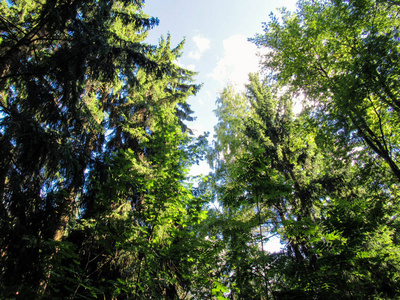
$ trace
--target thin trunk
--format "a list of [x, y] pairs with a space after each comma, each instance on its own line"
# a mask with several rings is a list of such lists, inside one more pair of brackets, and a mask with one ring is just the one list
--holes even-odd
[[[66, 233], [67, 227], [73, 213], [74, 208], [79, 189], [82, 187], [84, 180], [84, 172], [89, 160], [90, 154], [93, 149], [94, 140], [95, 136], [91, 135], [87, 137], [87, 141], [83, 151], [86, 158], [82, 161], [81, 168], [76, 173], [69, 189], [68, 194], [69, 195], [61, 205], [58, 220], [58, 222], [54, 230], [53, 239], [56, 242], [61, 242]], [[57, 255], [59, 249], [57, 246], [49, 259], [48, 266], [48, 270], [46, 271], [43, 279], [39, 285], [39, 289], [38, 296], [43, 297], [45, 293], [51, 276], [51, 272], [53, 269], [53, 262], [55, 255]]]
[[[73, 211], [74, 204], [76, 197], [76, 187], [73, 187], [69, 194], [70, 195], [63, 204], [63, 208], [59, 218], [59, 222], [56, 228], [53, 236], [53, 240], [57, 242], [61, 242], [64, 236]], [[45, 272], [43, 280], [40, 282], [39, 287], [38, 293], [39, 299], [43, 297], [46, 291], [51, 275], [51, 273], [54, 267], [53, 263], [55, 255], [57, 254], [60, 248], [56, 247], [50, 257], [48, 263], [48, 270]]]

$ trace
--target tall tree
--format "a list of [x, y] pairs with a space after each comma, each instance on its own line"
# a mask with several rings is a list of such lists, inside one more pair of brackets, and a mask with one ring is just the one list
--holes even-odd
[[[173, 60], [180, 55], [183, 44], [172, 50], [169, 38], [161, 40], [159, 46], [150, 46], [143, 42], [148, 30], [157, 24], [157, 19], [150, 18], [142, 12], [143, 1], [2, 1], [1, 6], [0, 72], [1, 162], [0, 173], [1, 213], [1, 296], [5, 298], [58, 297], [63, 294], [79, 298], [103, 295], [109, 298], [140, 291], [144, 295], [157, 294], [157, 288], [143, 287], [141, 273], [134, 275], [137, 270], [148, 272], [148, 276], [159, 275], [158, 270], [144, 271], [143, 261], [148, 258], [140, 251], [132, 251], [132, 247], [144, 247], [155, 238], [153, 262], [160, 255], [165, 257], [163, 288], [157, 287], [172, 298], [177, 295], [177, 277], [180, 271], [173, 272], [167, 268], [176, 253], [169, 253], [169, 244], [178, 243], [178, 236], [189, 233], [183, 229], [191, 219], [195, 224], [202, 205], [183, 184], [185, 169], [190, 158], [184, 149], [189, 141], [183, 121], [192, 119], [186, 98], [199, 88], [191, 82], [194, 73], [174, 65]], [[141, 261], [133, 272], [125, 272], [125, 258], [130, 261]], [[61, 283], [56, 276], [63, 276], [68, 282]], [[160, 242], [164, 229], [168, 238]], [[125, 246], [136, 239], [136, 246]], [[105, 282], [96, 282], [103, 274]], [[188, 208], [193, 210], [192, 216], [187, 215]]]
[[[79, 287], [80, 294], [90, 296], [91, 290], [87, 290], [89, 283], [94, 293], [103, 293], [108, 297], [118, 294], [131, 297], [156, 297], [163, 295], [168, 299], [174, 299], [189, 289], [187, 277], [201, 250], [197, 248], [189, 249], [189, 245], [201, 247], [201, 243], [195, 241], [189, 230], [206, 215], [201, 212], [202, 200], [193, 196], [190, 189], [184, 182], [190, 158], [185, 148], [190, 139], [180, 125], [176, 112], [179, 103], [185, 103], [187, 96], [196, 91], [196, 86], [183, 84], [189, 79], [190, 71], [186, 76], [184, 70], [176, 67], [175, 71], [169, 75], [158, 78], [141, 70], [136, 74], [140, 84], [129, 93], [114, 120], [114, 130], [110, 135], [109, 141], [93, 161], [87, 182], [86, 192], [83, 196], [84, 213], [67, 240], [79, 245], [79, 259], [86, 269], [78, 271], [86, 281], [68, 287], [70, 293]], [[175, 59], [180, 53], [181, 45], [171, 51], [169, 41], [162, 39], [160, 45], [153, 54], [158, 59]], [[68, 288], [55, 277], [55, 284]], [[88, 222], [88, 220], [104, 220], [101, 222]]]
[[[296, 13], [282, 12], [281, 19], [274, 17], [264, 26], [264, 34], [257, 35], [253, 40], [258, 46], [270, 48], [263, 64], [271, 73], [271, 78], [279, 85], [289, 87], [292, 91], [303, 92], [308, 101], [308, 123], [317, 130], [319, 143], [332, 148], [337, 160], [350, 161], [352, 166], [347, 176], [346, 186], [328, 197], [333, 201], [323, 223], [331, 231], [334, 227], [347, 241], [342, 251], [344, 259], [339, 269], [343, 277], [341, 290], [346, 291], [348, 297], [361, 297], [366, 290], [377, 297], [392, 297], [399, 293], [390, 278], [397, 277], [398, 270], [392, 269], [398, 259], [392, 256], [388, 260], [390, 267], [383, 263], [385, 253], [393, 253], [398, 246], [398, 224], [395, 220], [398, 198], [399, 165], [398, 156], [398, 124], [399, 120], [398, 99], [399, 70], [397, 62], [399, 56], [398, 19], [399, 6], [391, 1], [301, 1]], [[391, 232], [388, 239], [375, 248], [368, 239], [380, 232]], [[383, 280], [378, 280], [371, 273], [373, 268]], [[380, 261], [385, 268], [376, 268], [375, 261]]]
[[[291, 111], [292, 101], [288, 95], [277, 96], [271, 86], [253, 74], [244, 96], [224, 92], [219, 100], [222, 104], [217, 110], [221, 119], [216, 129], [216, 150], [220, 155], [215, 174], [217, 189], [225, 213], [235, 219], [226, 222], [229, 230], [221, 229], [223, 239], [232, 241], [227, 246], [227, 264], [231, 273], [225, 284], [238, 299], [245, 299], [245, 290], [240, 283], [246, 282], [248, 287], [258, 283], [258, 289], [253, 286], [253, 292], [258, 291], [258, 297], [275, 297], [288, 299], [337, 298], [339, 294], [344, 298], [361, 297], [372, 295], [390, 297], [398, 292], [394, 281], [390, 279], [398, 273], [397, 258], [392, 255], [387, 265], [378, 271], [379, 275], [371, 275], [376, 262], [383, 262], [388, 252], [399, 247], [395, 235], [398, 224], [391, 219], [399, 208], [390, 201], [396, 194], [380, 175], [379, 166], [374, 166], [367, 151], [354, 151], [353, 146], [343, 143], [340, 136], [333, 135], [315, 124], [306, 113], [296, 118]], [[271, 255], [263, 251], [263, 241], [277, 232], [287, 247], [280, 253]], [[232, 110], [237, 115], [243, 113], [242, 119], [233, 119], [225, 108], [239, 100], [244, 110]], [[372, 245], [369, 237], [379, 235], [379, 232], [386, 232], [382, 242]], [[250, 262], [245, 269], [252, 270], [250, 280], [246, 279], [246, 272], [242, 272], [245, 262]], [[230, 151], [229, 145], [241, 144], [240, 151]], [[260, 248], [257, 253], [250, 250], [256, 239]], [[370, 168], [367, 173], [361, 167], [367, 164]], [[228, 213], [236, 209], [236, 214]]]
[[383, 160], [399, 181], [400, 179], [400, 167], [398, 157], [399, 92], [399, 82], [400, 70], [397, 63], [399, 57], [399, 6], [391, 1], [371, 1], [300, 1], [297, 13], [282, 12], [282, 18], [273, 17], [264, 27], [265, 33], [257, 35], [253, 40], [257, 45], [271, 49], [265, 57], [264, 65], [273, 73], [273, 77], [282, 85], [287, 85], [295, 90], [304, 92], [312, 104], [315, 114], [319, 116], [320, 122], [326, 122], [337, 131], [345, 131], [349, 142], [359, 144], [361, 138], [369, 149]]

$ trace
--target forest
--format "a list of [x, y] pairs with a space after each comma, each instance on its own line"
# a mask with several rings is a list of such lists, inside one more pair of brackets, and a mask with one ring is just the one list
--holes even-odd
[[[275, 299], [400, 299], [400, 2], [396, 0], [299, 0], [295, 13], [282, 9], [266, 18], [263, 29], [248, 39], [262, 50], [261, 72], [252, 74], [243, 92], [227, 85], [216, 100], [215, 114], [219, 118], [211, 143], [206, 133], [196, 137], [190, 126], [194, 113], [187, 101], [201, 89], [194, 72], [180, 66], [177, 61], [184, 51], [184, 40], [176, 46], [171, 45], [171, 35], [161, 37], [157, 45], [146, 43], [146, 35], [160, 20], [144, 14], [144, 0], [2, 0], [0, 8], [0, 299]], [[189, 176], [190, 166], [206, 159], [212, 170], [208, 176]], [[278, 253], [268, 251], [268, 240], [280, 237], [282, 248]]]

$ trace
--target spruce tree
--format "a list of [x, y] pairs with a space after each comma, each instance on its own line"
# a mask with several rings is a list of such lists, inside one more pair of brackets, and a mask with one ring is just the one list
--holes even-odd
[[[158, 294], [154, 286], [143, 287], [143, 266], [139, 264], [126, 274], [124, 259], [131, 261], [148, 259], [142, 250], [134, 251], [125, 244], [135, 240], [139, 248], [147, 246], [151, 238], [156, 235], [148, 230], [161, 230], [172, 218], [176, 234], [192, 219], [184, 216], [190, 201], [197, 201], [184, 186], [183, 181], [189, 158], [183, 149], [190, 141], [184, 121], [190, 119], [190, 108], [186, 102], [187, 96], [195, 94], [198, 88], [191, 80], [194, 73], [176, 66], [173, 61], [180, 55], [183, 43], [171, 50], [169, 37], [161, 40], [160, 45], [149, 45], [144, 42], [147, 32], [159, 21], [142, 13], [143, 1], [5, 1], [1, 2], [0, 73], [0, 141], [1, 147], [0, 186], [1, 199], [0, 250], [2, 254], [0, 281], [2, 298], [20, 298], [94, 297], [98, 295], [110, 298], [120, 295]], [[167, 284], [158, 290], [177, 295], [177, 272], [169, 270], [164, 263]], [[149, 277], [157, 274], [158, 270], [151, 269]], [[199, 214], [202, 205], [195, 205]]]

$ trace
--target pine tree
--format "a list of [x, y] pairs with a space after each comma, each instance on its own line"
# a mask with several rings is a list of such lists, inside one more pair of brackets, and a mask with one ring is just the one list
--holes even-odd
[[[183, 183], [189, 157], [183, 150], [189, 141], [183, 121], [192, 119], [186, 98], [196, 92], [199, 87], [192, 83], [193, 73], [176, 66], [173, 62], [181, 53], [183, 43], [172, 50], [169, 37], [156, 46], [147, 45], [144, 41], [147, 33], [158, 21], [142, 13], [143, 1], [48, 1], [44, 3], [29, 1], [1, 2], [0, 84], [1, 88], [1, 165], [0, 169], [1, 215], [1, 296], [5, 298], [65, 297], [82, 297], [132, 295], [139, 292], [143, 295], [158, 294], [154, 286], [143, 287], [143, 267], [140, 263], [131, 273], [126, 273], [124, 259], [131, 261], [147, 259], [143, 251], [132, 252], [132, 246], [125, 246], [135, 240], [137, 247], [146, 247], [151, 239], [160, 239], [152, 230], [164, 230], [167, 221], [174, 220], [174, 225], [169, 230], [175, 232], [166, 246], [182, 233], [177, 229], [196, 219], [197, 213], [185, 217], [186, 208], [197, 201]], [[167, 285], [158, 289], [176, 295], [178, 271], [174, 272], [168, 269]], [[149, 277], [160, 273], [155, 269], [151, 269]], [[200, 214], [201, 204], [194, 210]], [[161, 255], [158, 250], [151, 255]], [[62, 283], [57, 278], [66, 279]]]

